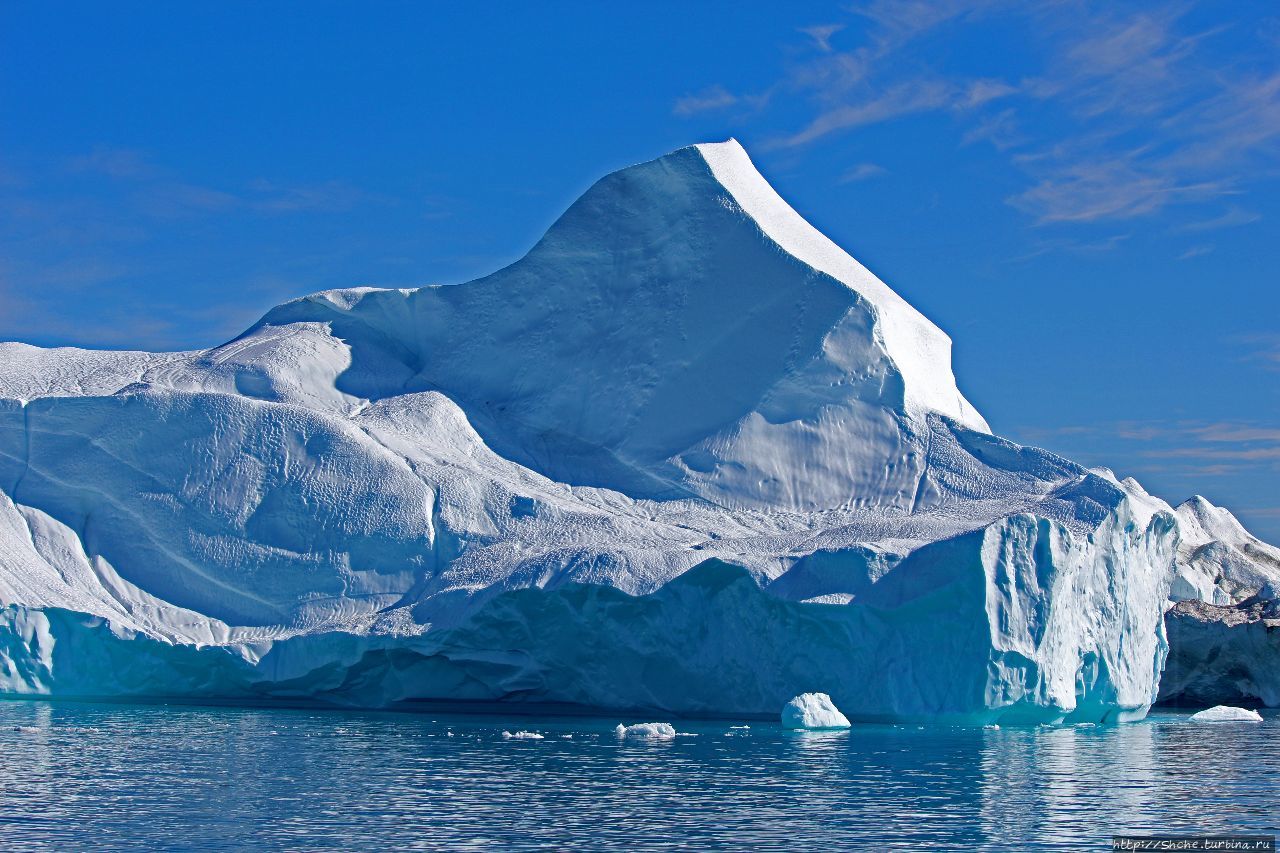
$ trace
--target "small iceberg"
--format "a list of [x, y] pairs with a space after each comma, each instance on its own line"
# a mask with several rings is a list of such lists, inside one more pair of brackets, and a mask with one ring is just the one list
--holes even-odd
[[505, 730], [501, 733], [504, 739], [524, 739], [537, 740], [544, 739], [544, 735], [539, 733], [521, 730], [514, 733]]
[[619, 724], [614, 731], [619, 738], [633, 737], [655, 739], [673, 739], [677, 734], [673, 726], [667, 723], [643, 723], [641, 724], [627, 725]]
[[850, 728], [850, 722], [838, 709], [826, 693], [805, 693], [794, 698], [785, 705], [781, 713], [781, 721], [784, 727], [794, 729], [831, 729]]
[[1259, 713], [1253, 710], [1223, 705], [1219, 705], [1191, 715], [1190, 720], [1194, 722], [1239, 722], [1243, 721], [1256, 722], [1262, 722], [1262, 718]]

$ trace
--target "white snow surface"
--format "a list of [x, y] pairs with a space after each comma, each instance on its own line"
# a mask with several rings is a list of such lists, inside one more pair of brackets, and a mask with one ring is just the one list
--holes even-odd
[[958, 390], [951, 368], [951, 339], [868, 270], [799, 215], [786, 201], [782, 199], [759, 173], [740, 144], [733, 140], [724, 143], [696, 145], [717, 179], [735, 202], [783, 251], [841, 283], [870, 302], [878, 314], [885, 350], [900, 371], [905, 387], [905, 405], [910, 411], [941, 413], [975, 430], [990, 431], [987, 423]]
[[781, 713], [781, 722], [784, 727], [792, 729], [830, 729], [849, 728], [851, 724], [847, 717], [836, 707], [829, 695], [822, 693], [805, 693], [795, 697], [784, 706]]
[[1192, 714], [1190, 720], [1196, 722], [1262, 722], [1262, 717], [1258, 712], [1250, 709], [1220, 705]]
[[687, 148], [599, 180], [521, 261], [473, 283], [402, 290], [363, 288], [323, 292], [278, 306], [236, 340], [203, 352], [154, 354], [0, 345], [0, 605], [0, 691], [25, 694], [298, 697], [363, 706], [434, 700], [567, 703], [598, 708], [767, 715], [816, 682], [852, 717], [1076, 722], [1141, 716], [1153, 699], [1166, 648], [1162, 615], [1180, 536], [1173, 510], [1136, 484], [994, 436], [954, 384], [949, 338], [780, 200], [733, 141]]
[[1176, 512], [1182, 534], [1177, 572], [1170, 596], [1176, 600], [1199, 600], [1218, 605], [1236, 604], [1257, 594], [1272, 600], [1280, 596], [1280, 549], [1266, 543], [1249, 533], [1227, 509], [1214, 505], [1204, 497], [1195, 496], [1177, 507]]
[[616, 736], [623, 738], [628, 737], [654, 739], [672, 739], [676, 737], [677, 733], [674, 727], [667, 723], [656, 722], [625, 725], [620, 723], [615, 729]]

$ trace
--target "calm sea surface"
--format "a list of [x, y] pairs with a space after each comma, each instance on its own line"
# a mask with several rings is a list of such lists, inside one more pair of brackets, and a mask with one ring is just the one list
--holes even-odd
[[[1107, 850], [1112, 832], [1276, 833], [1280, 823], [1280, 718], [1269, 716], [1264, 724], [1191, 724], [1184, 715], [1156, 714], [1146, 722], [1106, 727], [999, 729], [864, 725], [842, 734], [803, 734], [756, 722], [678, 722], [685, 735], [667, 743], [617, 739], [614, 720], [416, 714], [3, 701], [0, 705], [0, 845], [7, 849], [245, 849], [526, 848], [850, 848]], [[544, 739], [503, 738], [504, 732], [540, 732]]]

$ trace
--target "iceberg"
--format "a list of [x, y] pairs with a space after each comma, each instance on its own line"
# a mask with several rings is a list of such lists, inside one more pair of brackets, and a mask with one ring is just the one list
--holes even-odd
[[425, 701], [519, 703], [679, 714], [768, 716], [816, 683], [853, 719], [949, 719], [981, 723], [1095, 722], [1141, 718], [1155, 699], [1167, 651], [1164, 612], [1171, 588], [1210, 593], [1208, 551], [1190, 567], [1178, 550], [1185, 520], [1135, 483], [998, 437], [955, 384], [949, 337], [781, 200], [735, 141], [692, 146], [602, 178], [572, 205], [523, 259], [476, 282], [398, 290], [359, 288], [321, 292], [278, 306], [233, 341], [205, 351], [153, 354], [0, 344], [0, 692], [14, 695], [308, 701], [393, 708]]
[[1196, 713], [1191, 715], [1190, 720], [1194, 722], [1261, 722], [1263, 717], [1254, 710], [1220, 705]]
[[781, 720], [783, 726], [792, 729], [831, 729], [850, 728], [850, 722], [838, 709], [826, 693], [804, 693], [790, 700], [782, 709]]
[[1182, 537], [1171, 596], [1175, 600], [1165, 616], [1170, 653], [1160, 687], [1160, 701], [1179, 704], [1222, 704], [1257, 700], [1270, 707], [1280, 706], [1280, 629], [1280, 550], [1252, 536], [1228, 510], [1214, 505], [1198, 495], [1176, 508]]
[[673, 726], [667, 723], [644, 723], [628, 725], [620, 724], [615, 728], [615, 735], [620, 738], [672, 739], [676, 737], [677, 733]]

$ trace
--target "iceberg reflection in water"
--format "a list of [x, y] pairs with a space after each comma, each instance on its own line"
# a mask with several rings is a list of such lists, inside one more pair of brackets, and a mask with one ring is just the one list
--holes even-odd
[[[669, 843], [740, 848], [814, 844], [862, 847], [894, 841], [926, 846], [1001, 849], [1105, 849], [1112, 832], [1274, 833], [1280, 825], [1280, 718], [1267, 714], [1264, 724], [1203, 726], [1187, 722], [1187, 714], [1157, 714], [1137, 724], [1064, 728], [865, 726], [837, 732], [795, 732], [764, 721], [733, 730], [725, 721], [678, 721], [678, 730], [695, 736], [668, 739], [616, 738], [613, 719], [406, 714], [12, 701], [0, 705], [0, 831], [13, 846], [254, 848], [530, 846], [641, 848]], [[544, 738], [502, 738], [503, 730], [540, 733]]]

